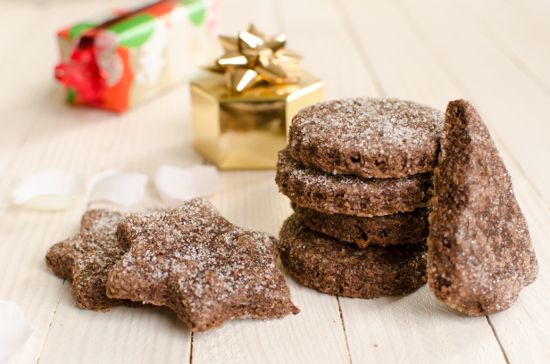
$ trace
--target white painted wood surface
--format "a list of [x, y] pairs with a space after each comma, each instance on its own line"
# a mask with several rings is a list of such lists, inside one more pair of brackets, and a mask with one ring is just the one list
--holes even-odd
[[[234, 321], [211, 333], [192, 335], [168, 310], [117, 308], [103, 314], [76, 309], [68, 285], [50, 274], [43, 263], [47, 247], [75, 231], [85, 205], [63, 213], [40, 213], [11, 207], [10, 192], [19, 179], [42, 168], [59, 167], [87, 176], [109, 167], [152, 174], [160, 163], [183, 165], [204, 162], [192, 149], [187, 88], [181, 87], [120, 117], [96, 110], [73, 109], [62, 103], [62, 94], [52, 80], [52, 70], [57, 58], [54, 34], [59, 27], [109, 7], [133, 3], [127, 0], [32, 1], [0, 0], [0, 167], [3, 171], [0, 185], [0, 299], [17, 301], [34, 326], [33, 335], [13, 359], [12, 363], [276, 363], [417, 362], [550, 363], [550, 146], [550, 42], [550, 6], [543, 0], [526, 1], [376, 0], [223, 0], [222, 30], [231, 34], [252, 20], [267, 31], [286, 31], [291, 47], [305, 55], [304, 66], [327, 81], [327, 97], [378, 95], [407, 98], [443, 109], [449, 100], [464, 97], [478, 105], [512, 174], [518, 199], [528, 220], [540, 266], [539, 280], [524, 290], [515, 306], [491, 317], [469, 318], [454, 313], [436, 301], [426, 287], [406, 297], [371, 300], [339, 299], [304, 288], [288, 278], [295, 303], [303, 310], [299, 315], [275, 321]], [[222, 173], [222, 189], [211, 199], [224, 215], [237, 224], [275, 234], [290, 210], [287, 200], [277, 192], [272, 171]]]

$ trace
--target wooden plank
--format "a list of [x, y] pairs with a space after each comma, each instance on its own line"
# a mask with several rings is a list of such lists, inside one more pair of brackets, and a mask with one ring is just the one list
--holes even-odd
[[58, 285], [62, 284], [51, 278], [44, 265], [44, 253], [50, 241], [54, 241], [63, 237], [67, 232], [67, 226], [74, 222], [73, 214], [47, 214], [28, 212], [23, 214], [10, 211], [8, 213], [4, 213], [0, 223], [0, 233], [1, 238], [0, 247], [7, 253], [0, 255], [0, 273], [3, 277], [0, 281], [0, 299], [15, 301], [21, 306], [25, 314], [32, 324], [34, 330], [21, 353], [18, 362], [24, 363], [35, 362], [39, 355], [45, 340], [52, 317], [59, 298], [59, 292]]
[[[96, 2], [57, 6], [47, 13], [48, 22], [37, 25], [37, 35], [30, 38], [28, 47], [22, 47], [23, 62], [19, 63], [21, 71], [37, 78], [23, 79], [29, 86], [17, 87], [13, 77], [7, 79], [14, 84], [14, 93], [7, 95], [9, 108], [2, 110], [2, 120], [17, 119], [18, 125], [11, 136], [21, 136], [17, 143], [9, 141], [1, 147], [12, 156], [4, 162], [10, 166], [0, 182], [1, 206], [7, 216], [0, 225], [1, 247], [9, 244], [10, 254], [0, 256], [0, 268], [5, 278], [0, 286], [3, 298], [11, 298], [20, 303], [36, 329], [17, 362], [34, 362], [39, 356], [42, 362], [105, 362], [109, 356], [115, 355], [117, 362], [151, 362], [160, 357], [170, 362], [190, 358], [190, 332], [175, 322], [173, 315], [147, 309], [133, 310], [118, 308], [108, 313], [102, 314], [76, 309], [68, 286], [48, 272], [44, 264], [44, 254], [51, 244], [64, 238], [77, 229], [84, 205], [63, 213], [47, 214], [9, 207], [9, 193], [19, 179], [40, 169], [57, 167], [76, 172], [86, 178], [108, 167], [143, 172], [152, 175], [158, 166], [163, 163], [182, 165], [202, 162], [202, 158], [194, 152], [190, 143], [191, 139], [187, 89], [181, 87], [122, 116], [96, 110], [76, 109], [63, 104], [60, 92], [55, 91], [49, 67], [57, 61], [57, 55], [53, 41], [44, 48], [44, 64], [49, 66], [47, 70], [36, 67], [35, 60], [27, 54], [33, 49], [43, 50], [43, 34], [50, 34], [70, 17], [101, 11], [105, 5]], [[26, 88], [48, 90], [36, 100], [33, 93], [25, 95]], [[9, 72], [4, 68], [0, 71], [9, 76]], [[87, 335], [74, 335], [84, 331]]]
[[[548, 96], [539, 88], [503, 54], [490, 38], [480, 32], [469, 15], [449, 2], [425, 1], [418, 4], [402, 0], [404, 15], [409, 21], [412, 29], [419, 37], [423, 38], [432, 51], [432, 56], [436, 58], [468, 97], [478, 104], [481, 112], [491, 127], [494, 135], [503, 141], [546, 203], [550, 206], [550, 194], [546, 187], [550, 182], [550, 166], [546, 160], [550, 152], [550, 145], [547, 141], [550, 113]], [[529, 143], [529, 149], [524, 146]]]
[[[288, 279], [294, 303], [303, 310], [299, 315], [263, 322], [245, 320], [226, 323], [221, 329], [207, 333], [194, 335], [193, 356], [193, 363], [221, 363], [294, 362], [340, 363], [348, 361], [348, 354], [336, 299], [305, 288]], [[283, 221], [290, 213], [289, 201], [278, 193], [274, 181], [274, 171], [264, 172], [226, 172], [222, 174], [222, 188], [214, 197], [212, 201], [228, 219], [239, 225], [267, 232], [277, 236]], [[223, 33], [231, 34], [244, 27], [251, 18], [249, 14], [256, 14], [253, 18], [257, 26], [266, 32], [274, 32], [287, 29], [282, 24], [277, 24], [271, 16], [274, 12], [273, 2], [258, 2], [250, 0], [243, 0], [236, 3], [223, 2], [222, 12], [224, 16], [222, 26]], [[296, 45], [296, 49], [302, 51], [289, 31], [290, 43]], [[294, 2], [299, 7], [301, 2]]]
[[[340, 299], [345, 320], [352, 359], [359, 362], [367, 360], [397, 362], [443, 361], [450, 362], [478, 361], [485, 362], [503, 362], [504, 358], [490, 326], [485, 318], [465, 318], [452, 312], [434, 298], [426, 286], [413, 294], [402, 298], [385, 298], [373, 300]], [[449, 99], [456, 97], [457, 91], [449, 78], [406, 24], [395, 8], [386, 2], [362, 1], [344, 1], [344, 17], [352, 26], [352, 30], [360, 41], [360, 46], [370, 59], [386, 95], [419, 101], [443, 109]]]
[[435, 108], [444, 109], [448, 100], [461, 96], [461, 94], [449, 79], [448, 74], [438, 66], [436, 61], [423, 44], [419, 44], [418, 40], [411, 31], [399, 22], [403, 21], [389, 5], [379, 5], [372, 2], [345, 1], [340, 12], [336, 6], [334, 12], [339, 12], [348, 25], [350, 34], [357, 41], [356, 46], [363, 56], [371, 62], [373, 76], [377, 78], [382, 86], [382, 96], [401, 98], [427, 104]]
[[[106, 5], [99, 2], [82, 2], [49, 8], [45, 4], [32, 6], [28, 4], [24, 5], [14, 2], [10, 2], [5, 5], [6, 9], [19, 9], [12, 13], [22, 17], [26, 12], [20, 9], [36, 9], [40, 15], [39, 21], [34, 22], [28, 31], [22, 32], [16, 48], [0, 60], [0, 71], [2, 98], [0, 105], [0, 119], [13, 123], [15, 127], [5, 128], [0, 135], [0, 143], [6, 150], [0, 154], [0, 168], [7, 169], [12, 165], [13, 159], [25, 143], [30, 133], [37, 133], [36, 129], [42, 130], [44, 138], [40, 138], [40, 143], [49, 144], [48, 134], [52, 131], [51, 126], [60, 123], [57, 118], [66, 119], [68, 127], [84, 124], [92, 124], [102, 120], [117, 120], [116, 116], [96, 110], [78, 110], [70, 108], [61, 101], [64, 97], [61, 88], [54, 82], [53, 69], [58, 60], [58, 51], [55, 36], [57, 30], [84, 16], [103, 12]], [[110, 6], [120, 6], [129, 2], [115, 1]], [[37, 56], [41, 57], [41, 62], [37, 62]], [[74, 123], [77, 119], [81, 124]]]
[[96, 312], [77, 309], [70, 291], [69, 283], [65, 283], [55, 317], [51, 325], [45, 345], [40, 357], [40, 363], [156, 363], [188, 362], [190, 357], [191, 341], [191, 333], [175, 316], [171, 311], [150, 307], [131, 308], [127, 307], [118, 307], [108, 312]]
[[[29, 32], [22, 32], [26, 39], [16, 39], [19, 45], [3, 58], [0, 72], [3, 82], [2, 103], [0, 107], [1, 120], [13, 125], [5, 128], [0, 135], [0, 144], [2, 148], [0, 155], [0, 166], [5, 172], [0, 182], [0, 211], [4, 213], [0, 223], [0, 247], [10, 254], [1, 254], [0, 259], [0, 272], [4, 278], [0, 283], [0, 294], [3, 299], [10, 299], [19, 303], [33, 325], [34, 331], [16, 362], [32, 362], [39, 358], [59, 296], [58, 284], [46, 270], [43, 262], [45, 250], [49, 244], [64, 237], [78, 219], [77, 213], [43, 214], [29, 211], [25, 212], [10, 206], [10, 191], [21, 176], [19, 170], [26, 167], [32, 171], [37, 164], [44, 163], [47, 158], [43, 151], [44, 143], [37, 145], [32, 158], [15, 164], [16, 157], [31, 150], [21, 149], [30, 133], [37, 130], [31, 127], [42, 120], [41, 116], [58, 111], [58, 103], [52, 103], [48, 85], [51, 85], [51, 73], [42, 74], [43, 69], [36, 67], [36, 54], [44, 54], [45, 59], [51, 58], [54, 52], [43, 39], [44, 30], [52, 26], [56, 21], [48, 16], [53, 14], [47, 9], [43, 9], [46, 21], [37, 23]], [[50, 132], [61, 132], [53, 117], [48, 126]], [[22, 15], [21, 5], [16, 4], [17, 10], [9, 13]], [[30, 99], [34, 103], [32, 107], [28, 107]], [[9, 4], [8, 9], [14, 9]]]
[[511, 159], [509, 152], [505, 147], [499, 145], [501, 153], [507, 165], [514, 182], [514, 189], [516, 196], [528, 223], [539, 267], [538, 279], [534, 283], [522, 291], [517, 303], [508, 310], [488, 317], [497, 335], [507, 357], [511, 363], [548, 363], [550, 359], [550, 346], [547, 341], [550, 336], [550, 312], [548, 308], [548, 292], [550, 292], [550, 251], [549, 247], [550, 241], [550, 210], [542, 201], [530, 182], [524, 177], [523, 173]]
[[[544, 96], [538, 88], [527, 80], [523, 74], [506, 61], [491, 42], [471, 26], [468, 16], [455, 9], [448, 3], [443, 5], [436, 1], [416, 2], [402, 1], [405, 21], [409, 22], [412, 31], [429, 46], [433, 56], [441, 62], [441, 67], [450, 73], [449, 77], [472, 99], [477, 102], [485, 119], [505, 156], [508, 167], [512, 170], [516, 186], [532, 185], [537, 187], [537, 191], [531, 190], [528, 194], [529, 199], [540, 200], [540, 182], [548, 177], [547, 164], [538, 166], [542, 159], [535, 154], [547, 147], [546, 143], [536, 135], [544, 134], [549, 128], [542, 120], [548, 113], [547, 108], [543, 107]], [[517, 304], [511, 310], [489, 317], [505, 353], [510, 360], [537, 362], [548, 360], [545, 339], [548, 335], [549, 320], [544, 305], [548, 284], [547, 275], [541, 273], [537, 281], [526, 289]], [[537, 220], [529, 220], [532, 231], [540, 237], [533, 240], [542, 267], [548, 254], [548, 239], [539, 232], [543, 227]], [[540, 216], [542, 207], [538, 206], [533, 213], [523, 205], [527, 217]], [[529, 138], [529, 147], [525, 149], [525, 143], [522, 137]], [[520, 135], [518, 119], [524, 121]], [[521, 117], [520, 113], [531, 116], [530, 118]], [[523, 194], [520, 203], [527, 198]], [[518, 330], [526, 335], [518, 336]], [[516, 85], [516, 89], [505, 85]], [[447, 15], [454, 14], [453, 18]]]
[[43, 20], [42, 15], [47, 8], [45, 5], [39, 6], [33, 3], [23, 2], [12, 2], [2, 7], [2, 12], [0, 15], [0, 32], [3, 36], [3, 40], [0, 44], [0, 67], [2, 67], [3, 60], [9, 55], [16, 51], [17, 47], [21, 47], [28, 35], [32, 33], [33, 29], [37, 23]]
[[[20, 30], [25, 39], [15, 37], [5, 39], [10, 41], [17, 40], [17, 47], [13, 47], [5, 42], [0, 42], [9, 52], [0, 58], [0, 77], [2, 81], [2, 103], [0, 103], [0, 115], [5, 122], [16, 123], [16, 127], [5, 128], [0, 135], [0, 143], [4, 148], [4, 152], [0, 154], [0, 169], [5, 170], [32, 127], [41, 117], [39, 110], [50, 110], [54, 107], [51, 101], [52, 90], [49, 86], [44, 89], [37, 88], [37, 81], [47, 85], [52, 78], [50, 69], [44, 73], [44, 66], [50, 68], [50, 64], [42, 64], [40, 68], [36, 66], [36, 54], [41, 54], [46, 58], [50, 60], [55, 51], [52, 45], [43, 41], [44, 29], [48, 29], [55, 21], [47, 16], [51, 14], [47, 9], [43, 10], [47, 20], [37, 22], [29, 29], [25, 31]], [[29, 10], [29, 16], [33, 20], [32, 7], [15, 4], [7, 6], [8, 14], [15, 16], [5, 23], [9, 25]], [[30, 108], [25, 106], [30, 98], [36, 103], [36, 107]], [[1, 34], [9, 34], [7, 28]]]
[[[305, 1], [282, 0], [275, 2], [276, 6], [275, 15], [281, 28], [288, 36], [290, 48], [300, 52], [304, 55], [303, 68], [322, 77], [326, 85], [326, 99], [371, 95], [379, 93], [374, 80], [368, 70], [368, 60], [363, 59], [352, 38], [346, 32], [346, 24], [338, 15], [337, 11], [329, 0], [320, 0], [315, 2], [315, 12], [311, 11], [311, 2]], [[303, 14], [309, 14], [305, 18]]]
[[488, 1], [478, 2], [469, 0], [459, 4], [475, 21], [476, 25], [482, 33], [492, 39], [501, 52], [538, 87], [541, 88], [550, 98], [550, 70], [547, 66], [550, 62], [550, 48], [544, 46], [548, 41], [548, 34], [550, 34], [550, 27], [547, 20], [550, 15], [550, 7], [547, 2], [541, 2], [533, 1], [528, 3], [516, 1]]
[[[76, 231], [84, 205], [64, 213], [40, 213], [10, 207], [10, 191], [19, 179], [42, 168], [61, 167], [87, 176], [110, 167], [153, 174], [159, 163], [186, 165], [203, 161], [192, 149], [187, 89], [179, 88], [121, 117], [96, 110], [77, 110], [60, 103], [61, 94], [51, 81], [51, 69], [57, 58], [53, 35], [58, 26], [105, 8], [103, 1], [82, 2], [48, 1], [38, 23], [33, 15], [20, 22], [25, 6], [43, 10], [34, 4], [2, 3], [12, 16], [7, 23], [24, 28], [27, 21], [36, 24], [25, 36], [25, 42], [0, 41], [0, 50], [11, 49], [0, 61], [1, 93], [0, 118], [14, 123], [0, 135], [0, 166], [5, 172], [0, 182], [0, 248], [10, 253], [0, 255], [0, 298], [18, 301], [36, 329], [15, 362], [113, 362], [178, 362], [192, 360], [196, 362], [348, 362], [349, 358], [337, 299], [307, 289], [288, 279], [294, 300], [303, 313], [280, 320], [231, 322], [219, 330], [193, 337], [168, 311], [148, 308], [117, 308], [105, 314], [75, 309], [69, 286], [49, 273], [43, 262], [45, 252], [52, 243]], [[347, 0], [345, 13], [341, 13], [338, 3], [325, 0], [316, 1], [314, 10], [307, 1], [258, 2], [243, 0], [223, 3], [223, 32], [234, 33], [252, 19], [267, 32], [283, 30], [289, 34], [290, 47], [305, 54], [304, 66], [327, 80], [329, 97], [384, 94], [416, 100], [442, 108], [449, 99], [465, 95], [480, 104], [511, 170], [519, 200], [529, 221], [541, 269], [538, 281], [523, 292], [518, 303], [506, 312], [488, 318], [509, 361], [549, 361], [548, 344], [543, 340], [549, 336], [550, 319], [547, 310], [549, 246], [548, 209], [540, 199], [541, 194], [548, 203], [548, 194], [541, 190], [549, 176], [537, 153], [546, 151], [540, 144], [546, 131], [542, 109], [543, 92], [511, 61], [501, 60], [502, 50], [467, 19], [468, 11], [452, 4], [405, 2], [406, 6]], [[340, 301], [353, 361], [477, 361], [500, 362], [504, 360], [490, 326], [481, 319], [464, 318], [448, 311], [424, 288], [407, 297]], [[272, 172], [223, 172], [221, 190], [212, 200], [228, 218], [237, 224], [276, 234], [285, 217], [291, 214], [287, 200], [276, 192]], [[508, 116], [495, 100], [502, 98], [508, 107], [515, 92], [523, 94]], [[513, 134], [518, 130], [520, 111], [532, 116], [524, 133]], [[449, 36], [460, 37], [455, 50], [441, 43]], [[462, 14], [464, 24], [455, 19], [447, 25], [446, 14]], [[528, 138], [534, 146], [523, 151], [520, 138]], [[496, 72], [483, 76], [484, 67], [495, 63]], [[533, 49], [539, 41], [527, 44], [532, 55], [539, 55]], [[458, 53], [473, 44], [467, 57]], [[51, 42], [44, 42], [44, 34], [52, 34]], [[482, 55], [487, 60], [475, 60], [474, 54]], [[499, 90], [509, 84], [513, 90]], [[151, 193], [148, 203], [157, 200]], [[528, 29], [541, 28], [540, 22]], [[37, 63], [36, 53], [44, 59]]]
[[472, 318], [459, 315], [435, 299], [428, 287], [424, 286], [414, 293], [404, 297], [387, 297], [367, 301], [345, 298], [340, 299], [342, 306], [352, 358], [354, 362], [404, 362], [453, 363], [476, 362], [505, 363], [505, 361], [497, 342], [485, 318]]
[[[222, 328], [206, 333], [194, 335], [193, 356], [193, 363], [249, 363], [268, 362], [272, 363], [293, 362], [339, 363], [347, 361], [348, 357], [336, 299], [330, 296], [320, 294], [299, 285], [291, 279], [287, 279], [294, 303], [302, 310], [300, 314], [279, 320], [259, 321], [245, 320], [228, 322]], [[213, 197], [212, 201], [228, 219], [238, 225], [267, 232], [277, 236], [282, 222], [290, 213], [288, 201], [277, 192], [274, 182], [274, 174], [271, 170], [264, 172], [227, 172], [222, 175], [223, 188]]]
[[[149, 308], [136, 309], [116, 308], [110, 312], [102, 314], [80, 310], [74, 307], [74, 302], [69, 293], [70, 289], [65, 284], [62, 288], [64, 294], [61, 299], [45, 346], [41, 356], [41, 361], [47, 363], [56, 363], [61, 361], [94, 363], [107, 361], [114, 356], [117, 363], [153, 362], [157, 360], [164, 362], [176, 362], [190, 357], [191, 333], [168, 311], [162, 312]], [[82, 166], [71, 165], [70, 170], [80, 170], [83, 175], [88, 176], [103, 169], [110, 168], [141, 172], [153, 176], [156, 169], [160, 164], [188, 165], [194, 163], [201, 163], [202, 159], [192, 150], [191, 142], [190, 124], [184, 122], [186, 118], [187, 102], [180, 102], [187, 99], [185, 89], [178, 89], [116, 120], [105, 120], [103, 124], [95, 122], [79, 133], [90, 137], [89, 142], [75, 147], [78, 158], [73, 162], [86, 161]], [[72, 336], [73, 332], [86, 331], [95, 341], [89, 341], [84, 337]], [[59, 350], [68, 341], [74, 343], [75, 350]], [[98, 345], [105, 348], [104, 352], [95, 350]], [[50, 274], [48, 279], [62, 283]], [[119, 337], [121, 332], [129, 334]], [[148, 198], [155, 200], [154, 196]]]

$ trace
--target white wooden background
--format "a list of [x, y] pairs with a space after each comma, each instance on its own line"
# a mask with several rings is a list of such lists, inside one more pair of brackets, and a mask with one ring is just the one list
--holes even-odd
[[[127, 1], [61, 0], [0, 0], [0, 263], [0, 299], [17, 301], [34, 326], [34, 333], [13, 360], [18, 363], [306, 363], [386, 362], [550, 363], [550, 112], [550, 2], [543, 0], [467, 0], [459, 2], [450, 0], [223, 0], [222, 31], [232, 34], [252, 20], [267, 32], [285, 31], [291, 47], [305, 55], [304, 66], [326, 80], [329, 98], [364, 95], [402, 97], [444, 109], [449, 100], [464, 97], [478, 105], [513, 176], [516, 193], [530, 227], [540, 267], [538, 280], [523, 291], [517, 303], [508, 311], [487, 317], [471, 318], [458, 315], [436, 301], [426, 286], [407, 297], [370, 300], [337, 298], [304, 288], [288, 278], [295, 303], [303, 310], [299, 315], [275, 321], [237, 321], [209, 333], [193, 335], [166, 310], [118, 308], [104, 314], [75, 309], [69, 286], [48, 272], [43, 259], [48, 246], [76, 231], [84, 206], [63, 213], [40, 213], [11, 207], [10, 192], [20, 178], [44, 168], [59, 167], [88, 176], [109, 167], [152, 174], [160, 163], [183, 165], [203, 162], [191, 146], [188, 93], [184, 86], [121, 117], [94, 110], [71, 109], [62, 102], [62, 95], [52, 79], [52, 70], [57, 58], [54, 33], [59, 27], [110, 7], [131, 3]], [[273, 171], [222, 173], [222, 188], [211, 200], [234, 223], [277, 234], [283, 219], [291, 213], [287, 199], [277, 193]]]

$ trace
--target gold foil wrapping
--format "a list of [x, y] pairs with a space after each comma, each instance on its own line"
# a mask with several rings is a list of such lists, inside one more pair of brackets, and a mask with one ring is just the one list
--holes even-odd
[[195, 147], [202, 155], [221, 169], [270, 169], [276, 167], [277, 153], [286, 146], [286, 131], [293, 117], [301, 108], [323, 100], [324, 96], [324, 85], [322, 81], [302, 71], [298, 82], [291, 84], [259, 84], [241, 93], [237, 93], [227, 88], [224, 75], [212, 73], [205, 73], [191, 83], [192, 117]]

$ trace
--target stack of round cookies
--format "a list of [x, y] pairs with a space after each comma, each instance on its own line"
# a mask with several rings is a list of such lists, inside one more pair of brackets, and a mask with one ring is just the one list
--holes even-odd
[[290, 198], [295, 213], [285, 221], [280, 234], [280, 257], [287, 270], [302, 284], [326, 293], [344, 296], [370, 298], [386, 295], [399, 295], [413, 291], [426, 282], [426, 240], [428, 233], [428, 212], [432, 191], [432, 172], [436, 161], [443, 117], [439, 111], [423, 105], [395, 99], [356, 98], [324, 102], [304, 109], [294, 118], [290, 130], [288, 147], [279, 154], [276, 181], [281, 192]]

